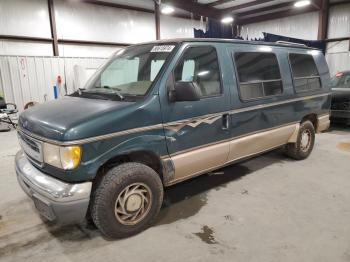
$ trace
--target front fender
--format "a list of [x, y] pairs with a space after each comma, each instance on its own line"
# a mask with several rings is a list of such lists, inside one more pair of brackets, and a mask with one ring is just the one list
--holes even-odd
[[149, 152], [160, 158], [168, 155], [164, 134], [163, 136], [163, 129], [161, 134], [145, 134], [134, 137], [130, 137], [123, 140], [119, 139], [111, 139], [103, 141], [96, 142], [88, 145], [85, 145], [83, 149], [85, 154], [84, 157], [85, 161], [82, 161], [81, 165], [86, 167], [88, 179], [93, 179], [96, 175], [100, 167], [104, 165], [108, 161], [119, 156], [125, 155], [136, 152], [144, 151]]

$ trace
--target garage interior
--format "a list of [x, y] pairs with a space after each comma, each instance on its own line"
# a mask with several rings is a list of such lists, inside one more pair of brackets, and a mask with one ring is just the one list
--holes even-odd
[[[165, 189], [163, 205], [155, 224], [144, 232], [128, 238], [112, 241], [107, 239], [89, 222], [71, 226], [61, 226], [42, 220], [36, 211], [32, 201], [27, 197], [18, 184], [14, 164], [15, 155], [20, 149], [16, 130], [9, 123], [0, 123], [0, 178], [0, 261], [79, 261], [94, 260], [117, 261], [254, 261], [350, 261], [350, 164], [350, 140], [349, 125], [332, 123], [330, 129], [317, 135], [314, 150], [305, 161], [293, 161], [286, 157], [281, 148], [262, 155], [209, 173], [175, 185]], [[267, 37], [278, 37], [284, 41], [300, 40], [306, 43], [316, 44], [323, 48], [331, 76], [350, 69], [350, 0], [161, 0], [0, 0], [0, 96], [5, 102], [16, 105], [16, 110], [9, 118], [17, 124], [19, 115], [25, 108], [60, 98], [83, 87], [87, 80], [114, 53], [136, 43], [176, 38], [214, 37], [258, 41], [266, 41]]]

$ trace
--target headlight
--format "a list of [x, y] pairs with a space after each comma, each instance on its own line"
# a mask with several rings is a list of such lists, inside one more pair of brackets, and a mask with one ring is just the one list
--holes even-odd
[[46, 143], [44, 143], [44, 148], [43, 152], [44, 156], [44, 162], [50, 165], [67, 170], [73, 169], [75, 168], [79, 165], [81, 157], [81, 148], [78, 146], [66, 146], [68, 147], [61, 146], [57, 146], [52, 144]]

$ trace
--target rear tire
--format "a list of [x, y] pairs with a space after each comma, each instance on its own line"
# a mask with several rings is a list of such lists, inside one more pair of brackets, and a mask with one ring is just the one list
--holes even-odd
[[151, 168], [143, 164], [131, 162], [123, 164], [113, 168], [107, 172], [94, 192], [92, 197], [91, 216], [95, 224], [102, 234], [109, 238], [124, 238], [138, 233], [144, 230], [153, 223], [162, 205], [163, 197], [163, 186], [159, 175]]
[[297, 160], [301, 160], [305, 159], [309, 156], [313, 149], [315, 140], [315, 129], [311, 121], [308, 120], [301, 123], [300, 126], [298, 134], [296, 143], [290, 143], [286, 145], [285, 150], [287, 155], [292, 158]]

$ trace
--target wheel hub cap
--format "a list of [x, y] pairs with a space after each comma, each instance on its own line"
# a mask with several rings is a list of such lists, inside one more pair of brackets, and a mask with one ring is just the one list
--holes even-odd
[[116, 219], [123, 225], [134, 225], [140, 222], [148, 213], [151, 207], [152, 197], [152, 193], [148, 186], [143, 183], [133, 183], [133, 184], [126, 186], [121, 192], [118, 196], [115, 203], [115, 211], [114, 209]]
[[126, 210], [129, 212], [134, 212], [138, 210], [141, 206], [142, 202], [142, 200], [141, 196], [136, 194], [132, 194], [132, 195], [128, 197], [126, 204]]
[[310, 145], [311, 140], [311, 136], [308, 130], [306, 130], [302, 133], [301, 140], [301, 149], [304, 151], [308, 150], [308, 149]]

